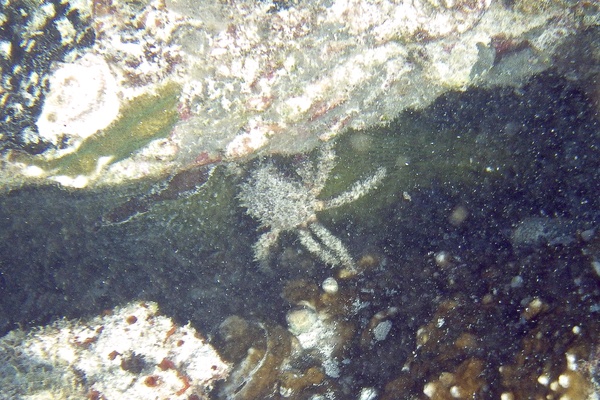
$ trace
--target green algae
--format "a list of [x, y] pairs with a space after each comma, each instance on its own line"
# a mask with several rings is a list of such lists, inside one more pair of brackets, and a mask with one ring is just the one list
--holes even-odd
[[162, 87], [156, 95], [143, 95], [130, 101], [121, 111], [121, 117], [102, 132], [94, 135], [84, 141], [76, 151], [57, 159], [42, 162], [37, 165], [56, 174], [71, 176], [89, 175], [95, 171], [101, 158], [110, 157], [110, 163], [114, 163], [127, 158], [154, 140], [167, 136], [178, 119], [178, 115], [176, 107], [180, 90], [178, 85], [171, 83]]
[[407, 112], [400, 115], [388, 125], [364, 130], [351, 130], [337, 140], [336, 147], [337, 162], [319, 198], [330, 199], [346, 191], [355, 182], [369, 178], [379, 167], [386, 167], [387, 174], [381, 184], [364, 196], [350, 203], [320, 213], [321, 222], [342, 223], [351, 217], [355, 224], [362, 226], [377, 226], [384, 222], [380, 213], [403, 197], [408, 201], [413, 190], [441, 183], [449, 187], [470, 187], [485, 180], [500, 179], [504, 166], [511, 162], [513, 156], [498, 143], [489, 138], [485, 141], [485, 136], [468, 121], [439, 124], [429, 116], [430, 109], [419, 112]]

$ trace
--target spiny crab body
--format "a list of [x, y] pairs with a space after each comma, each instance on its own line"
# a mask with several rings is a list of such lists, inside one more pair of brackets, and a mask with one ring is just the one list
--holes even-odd
[[327, 143], [323, 147], [316, 163], [306, 162], [295, 171], [301, 179], [295, 179], [284, 174], [271, 162], [264, 163], [251, 172], [249, 179], [242, 184], [239, 196], [242, 206], [246, 207], [248, 214], [261, 222], [261, 228], [270, 230], [260, 236], [254, 247], [254, 254], [257, 261], [266, 262], [281, 232], [294, 231], [298, 236], [303, 246], [318, 257], [324, 262], [333, 266], [340, 266], [344, 268], [339, 274], [349, 276], [357, 273], [353, 258], [343, 243], [318, 221], [317, 212], [340, 206], [354, 201], [368, 192], [384, 179], [386, 173], [385, 168], [380, 168], [368, 179], [356, 182], [349, 190], [329, 200], [318, 199], [335, 164], [335, 155], [332, 143]]

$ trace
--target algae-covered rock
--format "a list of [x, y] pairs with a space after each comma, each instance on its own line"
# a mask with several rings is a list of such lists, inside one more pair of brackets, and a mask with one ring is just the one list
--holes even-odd
[[142, 149], [154, 140], [167, 137], [178, 120], [178, 115], [176, 107], [180, 88], [177, 84], [170, 83], [161, 88], [156, 94], [147, 94], [134, 99], [122, 108], [120, 117], [104, 130], [89, 137], [73, 152], [58, 158], [49, 160], [32, 159], [27, 156], [24, 161], [29, 162], [44, 170], [50, 178], [68, 186], [85, 186], [92, 180], [108, 165], [124, 160]]
[[[73, 155], [51, 165], [62, 175], [46, 174], [7, 150], [0, 174], [0, 181], [11, 188], [25, 183], [46, 183], [49, 178], [69, 186], [86, 187], [123, 184], [134, 180], [169, 175], [186, 168], [204, 154], [236, 162], [261, 155], [304, 153], [352, 128], [358, 130], [376, 126], [386, 126], [405, 109], [423, 109], [447, 91], [478, 87], [506, 86], [521, 87], [527, 79], [557, 64], [578, 65], [582, 58], [561, 49], [573, 39], [592, 48], [593, 35], [582, 35], [599, 24], [600, 9], [591, 1], [546, 0], [542, 2], [474, 0], [397, 2], [389, 0], [348, 2], [344, 0], [276, 3], [248, 1], [215, 3], [206, 1], [180, 2], [114, 0], [105, 4], [80, 2], [81, 12], [92, 15], [96, 40], [93, 47], [40, 72], [40, 83], [59, 78], [65, 67], [93, 59], [108, 68], [114, 87], [106, 86], [110, 98], [116, 96], [124, 102], [155, 92], [166, 81], [175, 81], [181, 88], [174, 105], [181, 119], [180, 123], [150, 122], [172, 126], [174, 132], [159, 145], [111, 137], [109, 155], [98, 149], [108, 144], [99, 139], [86, 144]], [[32, 143], [50, 134], [52, 144], [38, 159], [48, 160], [61, 151], [74, 151], [74, 138], [85, 136], [69, 127], [64, 143], [58, 139], [63, 132], [23, 132], [9, 124], [0, 141], [20, 144], [27, 138]], [[139, 116], [117, 121], [109, 131], [129, 130]], [[45, 95], [42, 91], [29, 100], [41, 107]], [[42, 1], [49, 16], [57, 1]], [[34, 47], [41, 59], [48, 59], [42, 48]], [[2, 45], [3, 54], [10, 55], [10, 45]], [[597, 63], [598, 55], [591, 52], [587, 58]], [[85, 73], [81, 72], [75, 81], [85, 82]], [[42, 116], [55, 115], [54, 110], [43, 110]], [[92, 172], [98, 172], [94, 180], [84, 178]], [[47, 37], [54, 43], [61, 35]], [[34, 152], [19, 144], [18, 150]], [[110, 168], [97, 168], [110, 162]], [[576, 72], [571, 79], [582, 78]], [[49, 53], [57, 47], [48, 45]], [[0, 20], [11, 20], [5, 14]]]

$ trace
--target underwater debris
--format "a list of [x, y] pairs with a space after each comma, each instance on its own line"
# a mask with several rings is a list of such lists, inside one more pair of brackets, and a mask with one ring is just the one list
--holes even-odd
[[334, 235], [318, 221], [315, 213], [353, 202], [375, 188], [386, 176], [386, 168], [380, 168], [369, 178], [355, 183], [349, 190], [329, 200], [318, 199], [335, 164], [335, 154], [332, 143], [326, 143], [322, 148], [318, 159], [314, 164], [307, 162], [296, 170], [301, 179], [297, 180], [287, 177], [272, 163], [268, 162], [255, 169], [248, 180], [242, 184], [239, 198], [242, 206], [247, 208], [247, 213], [261, 222], [261, 226], [270, 228], [268, 232], [262, 234], [254, 246], [255, 259], [264, 262], [268, 260], [271, 250], [282, 232], [293, 231], [297, 234], [303, 246], [327, 264], [334, 266], [341, 266], [345, 269], [340, 272], [341, 276], [352, 276], [358, 272], [355, 262], [343, 242]]
[[148, 192], [138, 196], [131, 197], [125, 202], [112, 209], [107, 213], [102, 216], [101, 226], [107, 226], [116, 225], [129, 222], [134, 218], [144, 214], [149, 211], [154, 203], [167, 200], [172, 200], [183, 197], [192, 195], [205, 185], [215, 169], [214, 165], [196, 165], [179, 172], [170, 177], [165, 181], [153, 186]]
[[233, 400], [247, 400], [275, 398], [303, 399], [324, 396], [333, 396], [336, 381], [340, 376], [340, 355], [347, 349], [355, 331], [353, 325], [343, 321], [343, 315], [338, 314], [341, 305], [346, 299], [346, 295], [331, 300], [329, 293], [321, 295], [316, 286], [309, 282], [296, 281], [292, 284], [295, 288], [287, 288], [288, 292], [297, 291], [299, 296], [306, 296], [307, 292], [317, 295], [315, 299], [305, 298], [304, 305], [310, 314], [314, 312], [315, 319], [311, 319], [312, 323], [302, 323], [306, 329], [302, 332], [294, 332], [294, 322], [289, 322], [300, 309], [296, 308], [288, 313], [288, 330], [276, 324], [257, 321], [247, 320], [235, 315], [224, 320], [219, 327], [216, 346], [220, 349], [224, 358], [233, 363], [234, 367], [227, 379], [219, 384], [218, 398]]
[[[220, 330], [226, 341], [242, 342], [249, 347], [246, 355], [235, 367], [228, 379], [221, 386], [219, 392], [219, 398], [228, 399], [252, 399], [265, 398], [273, 392], [274, 384], [279, 378], [278, 371], [286, 366], [293, 349], [292, 336], [281, 327], [268, 325], [261, 322], [253, 322], [247, 321], [232, 315], [221, 324]], [[239, 329], [243, 331], [231, 332], [232, 329]], [[251, 335], [243, 337], [239, 335]], [[233, 346], [230, 342], [227, 346]]]

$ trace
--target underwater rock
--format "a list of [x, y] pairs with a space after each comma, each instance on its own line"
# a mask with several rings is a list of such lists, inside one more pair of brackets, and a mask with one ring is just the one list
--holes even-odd
[[85, 49], [93, 45], [96, 35], [92, 28], [89, 10], [79, 2], [67, 2], [59, 0], [38, 0], [34, 1], [6, 0], [1, 3], [0, 17], [0, 152], [13, 148], [20, 149], [33, 153], [40, 153], [53, 143], [39, 135], [36, 121], [41, 111], [41, 107], [48, 89], [50, 74], [54, 63], [73, 59]]
[[[56, 152], [56, 157], [51, 159], [42, 159], [20, 154], [14, 158], [24, 163], [32, 164], [39, 170], [38, 177], [44, 176], [49, 180], [57, 182], [67, 187], [78, 188], [86, 187], [92, 182], [97, 181], [106, 170], [121, 162], [125, 163], [120, 172], [133, 174], [141, 170], [148, 174], [150, 167], [143, 160], [149, 158], [156, 160], [156, 155], [146, 156], [140, 151], [153, 143], [155, 144], [167, 136], [178, 119], [176, 105], [179, 86], [168, 82], [154, 93], [140, 96], [122, 106], [121, 116], [111, 123], [100, 133], [91, 135], [83, 140], [73, 141], [77, 148], [71, 148], [67, 154]], [[158, 146], [162, 153], [161, 161], [166, 162], [169, 158], [170, 150], [169, 145]]]
[[572, 221], [560, 218], [540, 217], [531, 217], [523, 220], [517, 224], [511, 235], [511, 241], [513, 245], [518, 248], [536, 247], [546, 245], [551, 247], [562, 246], [566, 246], [573, 243], [577, 240], [577, 229], [576, 224]]
[[[27, 182], [45, 183], [49, 176], [32, 167], [32, 163], [11, 157], [7, 150], [16, 148], [33, 153], [45, 152], [37, 161], [54, 157], [61, 151], [73, 151], [78, 141], [72, 126], [66, 129], [63, 141], [59, 132], [44, 125], [43, 133], [35, 127], [50, 77], [87, 55], [107, 63], [117, 88], [106, 87], [106, 98], [118, 97], [122, 103], [155, 93], [164, 82], [175, 82], [179, 87], [176, 105], [178, 120], [160, 146], [151, 142], [126, 153], [125, 159], [80, 180], [62, 179], [58, 183], [79, 187], [130, 182], [137, 179], [171, 175], [193, 164], [198, 155], [208, 153], [222, 156], [227, 161], [238, 161], [264, 154], [305, 152], [350, 128], [359, 129], [387, 123], [407, 108], [424, 108], [448, 90], [463, 90], [468, 86], [522, 85], [527, 78], [552, 66], [553, 60], [563, 56], [560, 46], [588, 28], [598, 25], [600, 10], [586, 2], [553, 2], [553, 7], [523, 11], [504, 2], [487, 0], [352, 1], [272, 3], [268, 2], [146, 1], [107, 0], [74, 5], [55, 1], [42, 3], [39, 11], [46, 22], [37, 27], [31, 7], [9, 2], [2, 23], [10, 25], [0, 47], [3, 58], [3, 125], [0, 149], [8, 156], [0, 171], [0, 181], [11, 188]], [[18, 59], [15, 47], [35, 53]], [[41, 121], [51, 122], [46, 116], [61, 114], [47, 109]], [[40, 28], [48, 28], [50, 35], [39, 35]], [[26, 30], [15, 30], [16, 22], [22, 23]], [[73, 48], [88, 50], [66, 55]], [[592, 51], [586, 57], [596, 57]]]
[[178, 326], [171, 319], [159, 315], [156, 303], [132, 303], [114, 310], [102, 317], [97, 317], [87, 322], [73, 321], [59, 321], [52, 325], [27, 332], [17, 330], [11, 332], [0, 340], [0, 358], [3, 362], [0, 371], [1, 398], [44, 398], [48, 399], [81, 398], [132, 399], [169, 398], [173, 399], [206, 398], [215, 381], [226, 377], [230, 368], [190, 325]]
[[75, 62], [63, 64], [50, 78], [49, 91], [44, 102], [42, 112], [37, 121], [39, 135], [44, 141], [60, 148], [65, 147], [76, 149], [79, 143], [98, 131], [107, 127], [118, 116], [120, 104], [116, 89], [117, 83], [109, 68], [108, 64], [99, 56], [87, 54]]

